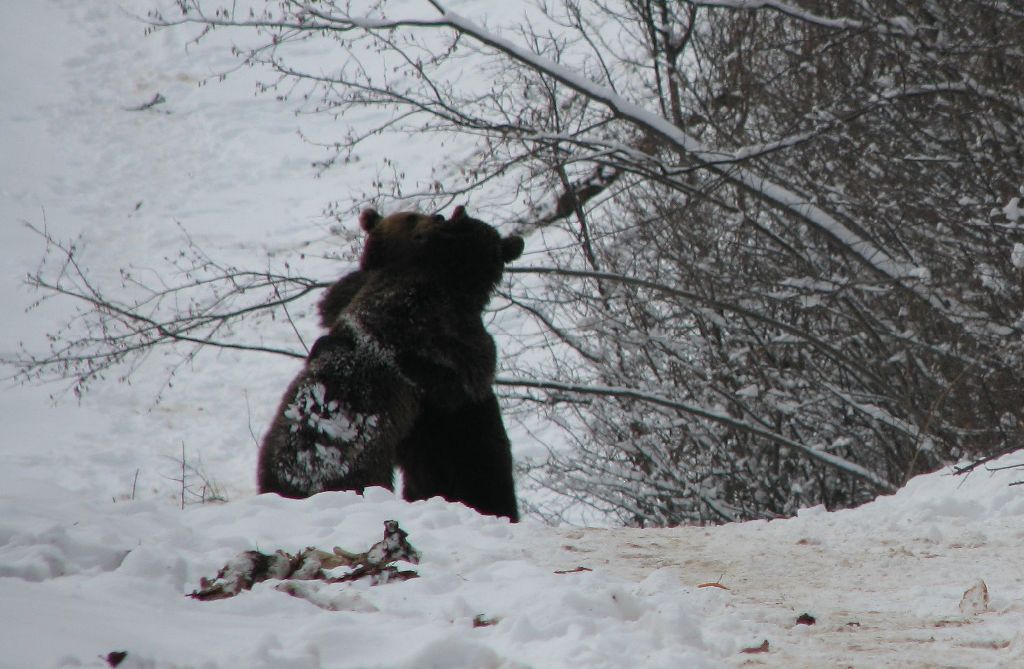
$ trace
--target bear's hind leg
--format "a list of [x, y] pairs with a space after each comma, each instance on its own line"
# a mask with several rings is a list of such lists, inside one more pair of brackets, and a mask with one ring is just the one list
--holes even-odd
[[449, 501], [463, 503], [483, 514], [506, 517], [515, 522], [519, 520], [513, 473], [513, 464], [509, 443], [496, 397], [492, 393], [481, 402], [466, 404], [456, 409], [443, 409], [424, 400], [423, 408], [408, 435], [399, 443], [397, 457], [403, 473], [403, 497], [410, 502], [439, 496]]
[[261, 448], [258, 473], [259, 491], [299, 498], [330, 490], [362, 490], [370, 485], [392, 488], [396, 445], [409, 429], [418, 409], [417, 393], [385, 355], [364, 343], [356, 333], [341, 331], [320, 338], [314, 345], [305, 368], [288, 388]]

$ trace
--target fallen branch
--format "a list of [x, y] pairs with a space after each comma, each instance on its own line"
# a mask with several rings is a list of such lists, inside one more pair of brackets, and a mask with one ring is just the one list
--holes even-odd
[[143, 111], [151, 109], [158, 105], [166, 102], [166, 98], [158, 92], [153, 97], [150, 101], [139, 105], [123, 108], [127, 111]]
[[725, 590], [729, 590], [729, 588], [720, 582], [706, 582], [704, 583], [698, 584], [697, 588], [709, 588], [711, 587]]
[[764, 640], [761, 645], [755, 647], [751, 647], [745, 648], [740, 651], [741, 653], [750, 654], [768, 653], [770, 649], [770, 645], [768, 640]]

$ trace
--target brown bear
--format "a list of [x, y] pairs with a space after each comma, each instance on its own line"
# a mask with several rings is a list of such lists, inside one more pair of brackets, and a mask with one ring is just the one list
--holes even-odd
[[[404, 475], [404, 497], [409, 501], [437, 496], [464, 503], [482, 513], [518, 519], [510, 449], [497, 400], [491, 388], [495, 364], [494, 344], [481, 322], [481, 313], [500, 273], [477, 285], [491, 284], [485, 299], [459, 311], [466, 319], [461, 321], [458, 331], [434, 339], [431, 345], [409, 351], [400, 357], [400, 366], [424, 391], [419, 415], [409, 435], [398, 444], [397, 462]], [[403, 262], [411, 228], [388, 222], [374, 229], [381, 233], [369, 236], [358, 271], [348, 274], [330, 287], [318, 306], [323, 326], [330, 328], [372, 274]], [[503, 262], [515, 259], [522, 252], [522, 240], [516, 236], [502, 240]], [[458, 208], [451, 221], [478, 226], [485, 225], [468, 217], [464, 209]], [[459, 353], [463, 359], [440, 365], [436, 363], [453, 353]], [[451, 374], [452, 369], [473, 370], [473, 375], [460, 378]], [[468, 267], [460, 267], [458, 274], [469, 277]], [[473, 282], [451, 283], [456, 290]]]
[[325, 490], [359, 490], [369, 485], [391, 486], [394, 463], [403, 469], [406, 500], [438, 496], [465, 503], [483, 513], [518, 519], [509, 444], [493, 389], [496, 349], [482, 322], [482, 313], [503, 272], [504, 265], [522, 254], [523, 240], [517, 236], [502, 238], [493, 227], [468, 216], [460, 206], [450, 220], [405, 211], [384, 217], [369, 209], [359, 219], [367, 235], [359, 270], [340, 279], [326, 293], [318, 308], [329, 333], [317, 341], [308, 357], [307, 366], [289, 388], [260, 450], [259, 491], [301, 497]]

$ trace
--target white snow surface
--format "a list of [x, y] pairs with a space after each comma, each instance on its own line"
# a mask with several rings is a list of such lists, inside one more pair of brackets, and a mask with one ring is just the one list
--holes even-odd
[[[1012, 487], [1021, 470], [918, 477], [894, 495], [843, 513], [808, 508], [795, 519], [707, 528], [627, 529], [550, 528], [529, 519], [515, 526], [436, 499], [408, 505], [382, 489], [293, 500], [254, 495], [256, 443], [299, 363], [273, 356], [207, 351], [166, 384], [169, 358], [156, 353], [127, 385], [110, 378], [76, 402], [61, 387], [3, 384], [0, 395], [0, 668], [105, 667], [108, 652], [127, 652], [122, 668], [585, 668], [730, 667], [827, 668], [1024, 667], [1024, 486]], [[314, 179], [310, 164], [322, 155], [296, 132], [328, 137], [339, 130], [326, 119], [294, 117], [288, 104], [253, 94], [253, 74], [243, 70], [223, 83], [196, 84], [232, 64], [224, 36], [185, 49], [181, 31], [150, 35], [117, 4], [103, 0], [0, 1], [0, 22], [9, 28], [0, 48], [0, 298], [7, 316], [0, 353], [10, 354], [20, 341], [39, 351], [43, 335], [73, 314], [71, 305], [55, 301], [25, 312], [33, 297], [20, 283], [41, 257], [43, 243], [19, 222], [44, 225], [62, 240], [80, 235], [83, 260], [107, 286], [118, 286], [118, 268], [130, 263], [156, 269], [183, 244], [179, 224], [217, 258], [247, 266], [266, 257], [328, 280], [350, 267], [298, 251], [347, 247], [320, 213], [327, 201], [365, 191], [380, 165], [372, 156]], [[291, 598], [268, 582], [227, 601], [199, 602], [185, 596], [241, 551], [339, 547], [361, 552], [380, 539], [386, 519], [397, 519], [423, 557], [415, 579], [382, 585], [310, 583], [310, 599]], [[231, 502], [179, 506], [182, 449]], [[411, 178], [434, 157], [421, 142], [399, 147]], [[296, 346], [289, 323], [269, 323], [251, 341]], [[312, 301], [292, 314], [309, 342], [317, 335]], [[126, 112], [158, 93], [168, 101], [149, 112]], [[972, 594], [961, 612], [961, 599], [984, 580], [990, 601]], [[526, 434], [511, 435], [517, 453], [534, 448]], [[452, 2], [465, 16], [491, 3]], [[1024, 450], [992, 465], [1024, 463]], [[804, 612], [817, 620], [813, 626], [796, 624]], [[142, 14], [148, 2], [121, 3]], [[501, 4], [506, 17], [517, 13], [514, 2]], [[743, 653], [768, 641], [767, 653]]]
[[[326, 493], [298, 502], [263, 496], [177, 510], [159, 502], [94, 500], [38, 479], [7, 477], [0, 501], [0, 667], [102, 666], [109, 651], [127, 651], [131, 667], [464, 667], [468, 669], [508, 667], [1019, 667], [1024, 660], [1024, 595], [1020, 555], [1024, 498], [1004, 472], [959, 478], [938, 474], [917, 478], [897, 494], [853, 511], [831, 513], [811, 508], [795, 519], [718, 527], [653, 530], [550, 529], [528, 521], [515, 526], [439, 500], [408, 504], [377, 488], [360, 497], [352, 493]], [[360, 583], [323, 585], [311, 601], [289, 597], [266, 582], [232, 599], [201, 603], [184, 596], [238, 553], [250, 549], [295, 551], [307, 545], [364, 550], [381, 536], [383, 520], [397, 518], [423, 556], [416, 579], [371, 587]], [[967, 616], [959, 610], [961, 597], [981, 579], [992, 595], [987, 609]], [[817, 619], [813, 627], [795, 623], [804, 612]], [[742, 653], [768, 640], [767, 654]]]

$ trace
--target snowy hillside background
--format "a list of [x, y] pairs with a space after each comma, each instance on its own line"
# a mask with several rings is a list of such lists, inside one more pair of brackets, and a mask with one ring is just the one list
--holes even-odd
[[[545, 527], [531, 520], [515, 526], [436, 501], [408, 505], [379, 490], [363, 498], [341, 493], [290, 502], [254, 496], [256, 441], [299, 362], [269, 355], [205, 351], [188, 367], [172, 369], [179, 357], [157, 350], [127, 384], [108, 377], [77, 401], [63, 384], [5, 385], [0, 393], [0, 667], [107, 666], [107, 653], [125, 650], [127, 667], [946, 667], [1024, 667], [1023, 498], [1012, 471], [955, 478], [942, 473], [914, 480], [899, 494], [859, 509], [831, 514], [814, 508], [789, 521], [667, 530], [591, 530]], [[185, 47], [180, 31], [144, 36], [143, 26], [113, 1], [0, 3], [0, 19], [10, 30], [0, 49], [0, 297], [8, 317], [0, 352], [44, 348], [43, 335], [74, 315], [69, 304], [52, 301], [26, 312], [34, 297], [22, 284], [42, 256], [44, 243], [25, 221], [77, 246], [96, 280], [118, 287], [122, 266], [158, 272], [189, 238], [220, 261], [250, 266], [266, 257], [275, 271], [300, 262], [303, 274], [330, 279], [345, 271], [355, 235], [322, 212], [329, 201], [361, 196], [384, 167], [370, 159], [313, 176], [322, 153], [297, 135], [317, 136], [328, 120], [294, 115], [290, 106], [253, 93], [254, 79], [248, 71], [201, 87], [200, 82], [234, 64], [222, 41]], [[315, 605], [263, 585], [230, 601], [202, 603], [184, 597], [234, 555], [247, 549], [368, 548], [388, 518], [397, 518], [423, 556], [418, 579], [370, 588], [361, 584], [324, 586]], [[283, 322], [251, 334], [253, 343], [295, 346], [295, 333]], [[291, 315], [308, 338], [316, 334], [311, 301]], [[991, 600], [961, 608], [961, 598], [983, 579]], [[528, 457], [534, 446], [528, 434], [513, 434], [516, 457]], [[401, 147], [406, 171], [420, 164], [414, 144]], [[230, 503], [195, 504], [204, 487]], [[159, 95], [167, 101], [146, 111], [130, 111]], [[181, 510], [183, 452], [189, 505]], [[817, 619], [813, 627], [795, 623], [804, 612]], [[768, 640], [768, 653], [744, 653]], [[149, 3], [121, 4], [141, 14]]]

